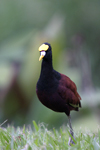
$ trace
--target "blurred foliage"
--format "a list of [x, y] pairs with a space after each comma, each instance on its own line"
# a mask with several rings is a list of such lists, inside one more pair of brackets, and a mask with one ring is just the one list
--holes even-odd
[[[41, 67], [41, 62], [38, 61], [39, 55], [38, 48], [42, 42], [50, 42], [53, 48], [53, 60], [54, 68], [59, 71], [67, 75], [77, 84], [79, 93], [81, 93], [82, 99], [82, 110], [78, 113], [73, 112], [72, 115], [73, 120], [76, 121], [76, 115], [79, 119], [82, 117], [88, 115], [93, 121], [93, 115], [96, 114], [97, 120], [100, 113], [99, 109], [100, 105], [99, 99], [100, 95], [99, 93], [100, 83], [99, 79], [100, 73], [99, 65], [100, 63], [99, 55], [100, 51], [100, 16], [99, 18], [100, 10], [99, 6], [100, 4], [100, 0], [86, 0], [82, 1], [72, 0], [64, 0], [60, 1], [54, 0], [48, 1], [50, 0], [16, 0], [18, 1], [10, 0], [1, 0], [0, 3], [0, 120], [1, 122], [8, 119], [8, 123], [12, 123], [16, 125], [21, 125], [30, 123], [33, 119], [37, 121], [43, 121], [57, 127], [63, 123], [66, 123], [66, 118], [65, 114], [55, 113], [41, 105], [36, 96], [35, 88], [39, 75]], [[91, 111], [94, 110], [94, 113]]]
[[15, 128], [14, 126], [9, 126], [6, 128], [0, 127], [0, 145], [1, 149], [12, 149], [16, 150], [19, 149], [26, 150], [26, 149], [30, 150], [35, 149], [35, 150], [40, 149], [46, 149], [50, 150], [53, 149], [58, 150], [60, 149], [67, 150], [65, 149], [70, 150], [76, 149], [81, 150], [86, 150], [86, 148], [90, 150], [99, 150], [100, 148], [100, 130], [98, 127], [95, 132], [96, 133], [91, 132], [91, 130], [86, 130], [83, 132], [82, 130], [78, 129], [78, 131], [74, 133], [75, 137], [74, 141], [75, 143], [75, 145], [72, 144], [71, 146], [68, 145], [69, 135], [70, 137], [69, 128], [65, 126], [61, 126], [57, 131], [54, 127], [52, 130], [48, 130], [47, 126], [44, 124], [43, 123], [39, 124], [37, 124], [34, 120], [32, 126], [26, 127], [24, 124], [23, 128], [19, 127]]

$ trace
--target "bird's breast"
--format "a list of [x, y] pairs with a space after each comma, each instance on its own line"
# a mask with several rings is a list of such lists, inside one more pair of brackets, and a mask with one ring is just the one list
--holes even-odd
[[64, 111], [65, 103], [66, 102], [62, 101], [62, 99], [57, 92], [58, 91], [54, 92], [50, 92], [50, 93], [47, 91], [39, 91], [37, 88], [36, 93], [37, 91], [37, 95], [41, 103], [47, 107], [53, 110], [53, 111], [62, 112]]

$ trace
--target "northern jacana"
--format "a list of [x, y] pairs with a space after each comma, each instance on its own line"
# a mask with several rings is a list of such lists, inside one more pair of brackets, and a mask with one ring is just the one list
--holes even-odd
[[[51, 109], [54, 111], [59, 112], [64, 112], [68, 117], [70, 130], [70, 134], [74, 137], [73, 129], [72, 128], [71, 124], [70, 111], [73, 110], [78, 111], [81, 106], [81, 101], [80, 103], [81, 98], [77, 91], [77, 88], [75, 84], [70, 78], [65, 75], [58, 72], [53, 69], [52, 60], [52, 49], [50, 44], [48, 43], [43, 43], [39, 48], [40, 55], [39, 60], [43, 59], [42, 62], [41, 71], [39, 79], [36, 86], [36, 91], [38, 98], [42, 104]], [[71, 142], [73, 145], [74, 143], [70, 136], [69, 139], [69, 146]]]

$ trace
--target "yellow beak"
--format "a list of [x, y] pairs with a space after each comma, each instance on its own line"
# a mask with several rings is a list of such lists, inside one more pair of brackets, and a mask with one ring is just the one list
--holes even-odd
[[40, 61], [44, 56], [45, 55], [40, 55], [39, 60]]
[[39, 62], [46, 54], [46, 52], [44, 51], [40, 51], [40, 53]]

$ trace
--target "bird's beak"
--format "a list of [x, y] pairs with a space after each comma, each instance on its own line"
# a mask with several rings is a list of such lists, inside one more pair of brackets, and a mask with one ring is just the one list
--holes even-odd
[[39, 62], [46, 54], [46, 52], [44, 51], [40, 51], [40, 53]]
[[45, 56], [42, 55], [40, 55], [39, 60], [39, 61]]

